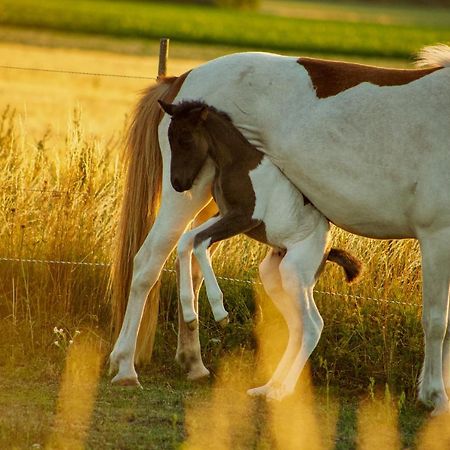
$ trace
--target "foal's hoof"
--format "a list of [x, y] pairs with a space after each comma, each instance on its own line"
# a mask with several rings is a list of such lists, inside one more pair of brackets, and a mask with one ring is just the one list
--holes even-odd
[[198, 327], [198, 320], [196, 319], [193, 320], [189, 322], [186, 322], [186, 324], [189, 330], [191, 331], [195, 331]]
[[229, 323], [229, 319], [228, 314], [226, 317], [222, 319], [217, 322], [220, 327], [223, 328], [227, 327], [227, 326]]
[[247, 390], [247, 395], [251, 396], [252, 397], [265, 397], [267, 393], [270, 389], [270, 385], [267, 384], [265, 385]]

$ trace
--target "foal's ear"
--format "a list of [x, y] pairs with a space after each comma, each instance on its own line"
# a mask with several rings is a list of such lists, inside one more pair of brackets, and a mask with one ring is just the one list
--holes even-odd
[[196, 107], [190, 111], [191, 117], [195, 123], [200, 124], [201, 122], [205, 122], [207, 118], [209, 113], [208, 106], [206, 105], [202, 105]]
[[162, 100], [158, 100], [158, 102], [162, 110], [166, 113], [171, 116], [174, 114], [176, 106], [174, 104], [170, 104], [165, 102]]
[[200, 113], [200, 117], [201, 121], [206, 121], [207, 117], [208, 117], [209, 111], [207, 106], [203, 106]]

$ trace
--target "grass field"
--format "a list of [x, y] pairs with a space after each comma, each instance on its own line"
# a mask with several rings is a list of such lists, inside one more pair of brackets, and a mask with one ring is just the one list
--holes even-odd
[[[381, 16], [378, 9], [372, 17], [370, 7], [359, 7], [353, 17], [349, 16], [350, 8], [340, 13], [326, 12], [326, 7], [317, 10], [315, 17], [290, 17], [254, 12], [238, 12], [207, 7], [141, 2], [128, 2], [99, 0], [93, 1], [84, 0], [62, 3], [57, 0], [46, 0], [39, 2], [31, 0], [0, 0], [0, 24], [107, 35], [153, 39], [166, 36], [181, 42], [228, 45], [246, 48], [366, 56], [410, 58], [423, 45], [450, 40], [449, 13], [445, 10], [426, 11], [413, 8], [394, 9], [391, 16], [387, 13]], [[419, 23], [418, 16], [423, 13], [426, 19]], [[306, 9], [311, 11], [313, 7], [307, 5]], [[286, 10], [290, 4], [284, 4]], [[385, 17], [392, 17], [391, 22]]]
[[[221, 280], [232, 321], [227, 330], [218, 330], [202, 297], [201, 339], [205, 362], [217, 376], [201, 386], [187, 383], [173, 361], [176, 344], [176, 300], [173, 274], [165, 273], [154, 364], [140, 370], [144, 391], [110, 388], [104, 362], [110, 346], [108, 339], [107, 267], [82, 266], [0, 261], [0, 448], [58, 448], [56, 443], [75, 430], [79, 440], [66, 445], [71, 449], [84, 444], [89, 448], [179, 448], [203, 448], [201, 429], [213, 430], [217, 448], [298, 448], [298, 428], [288, 430], [283, 439], [284, 413], [292, 414], [287, 423], [307, 423], [304, 428], [315, 430], [315, 418], [297, 408], [303, 403], [322, 420], [323, 440], [320, 448], [352, 449], [377, 437], [377, 448], [431, 448], [433, 426], [440, 428], [441, 443], [448, 424], [429, 420], [426, 412], [415, 404], [415, 392], [422, 356], [422, 337], [420, 321], [420, 270], [417, 244], [410, 241], [370, 241], [334, 229], [335, 244], [351, 250], [365, 262], [366, 270], [360, 284], [348, 288], [337, 268], [329, 266], [317, 287], [316, 300], [326, 323], [323, 336], [310, 364], [315, 393], [305, 390], [309, 383], [307, 376], [297, 394], [298, 404], [286, 403], [283, 410], [257, 402], [243, 401], [244, 388], [264, 380], [277, 358], [266, 360], [261, 355], [278, 355], [286, 335], [281, 319], [268, 306], [258, 286]], [[0, 70], [0, 178], [0, 257], [108, 263], [122, 183], [119, 154], [125, 121], [138, 93], [152, 80], [141, 80], [6, 70]], [[117, 36], [88, 35], [94, 23], [101, 23], [103, 2], [67, 2], [65, 15], [58, 12], [57, 2], [0, 1], [0, 22], [10, 24], [0, 28], [0, 57], [2, 64], [94, 72], [155, 76], [157, 43], [138, 38], [152, 36], [129, 14], [129, 23], [122, 25], [122, 2], [108, 3], [109, 17], [101, 31]], [[242, 13], [243, 20], [264, 21], [275, 14], [289, 14], [291, 20], [272, 18], [275, 27], [296, 22], [296, 14], [315, 27], [333, 19], [328, 30], [336, 30], [338, 38], [333, 46], [314, 46], [308, 54], [342, 55], [352, 49], [343, 45], [346, 27], [370, 26], [381, 40], [385, 31], [399, 33], [384, 53], [377, 50], [377, 38], [368, 43], [370, 59], [357, 57], [365, 52], [356, 44], [351, 59], [388, 65], [386, 57], [399, 56], [392, 64], [405, 67], [409, 50], [400, 44], [404, 29], [417, 31], [417, 43], [407, 42], [412, 51], [429, 42], [431, 27], [444, 34], [448, 11], [427, 10], [421, 23], [418, 9], [384, 9], [264, 1], [261, 13]], [[264, 249], [243, 238], [223, 245], [214, 263], [218, 274], [252, 281]], [[173, 41], [170, 71], [177, 74], [220, 54], [257, 45], [248, 34], [235, 41], [223, 41], [219, 46], [190, 43], [189, 30], [185, 42]], [[72, 382], [65, 369], [70, 339], [77, 345], [83, 336], [90, 336], [98, 345], [96, 381], [87, 386], [76, 370]], [[233, 30], [225, 27], [234, 13], [197, 8], [182, 9], [160, 4], [153, 9], [156, 18], [171, 12], [173, 21], [198, 12], [200, 21], [223, 17], [222, 37]], [[92, 389], [91, 399], [85, 399], [87, 419], [67, 427], [81, 406], [62, 399], [64, 392], [74, 392]], [[62, 32], [68, 22], [74, 24], [73, 12], [79, 13], [80, 34]], [[280, 335], [279, 341], [262, 340], [252, 332], [263, 324], [271, 337]], [[149, 5], [135, 4], [143, 23], [150, 19], [145, 15]], [[232, 417], [247, 418], [237, 425]], [[257, 321], [262, 307], [265, 321]], [[315, 401], [301, 403], [314, 395]], [[213, 411], [225, 411], [221, 417]]]

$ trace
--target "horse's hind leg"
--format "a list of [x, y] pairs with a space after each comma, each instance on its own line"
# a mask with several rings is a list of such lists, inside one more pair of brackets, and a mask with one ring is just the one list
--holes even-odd
[[419, 399], [424, 403], [435, 408], [432, 414], [438, 414], [449, 409], [448, 398], [444, 388], [443, 365], [443, 346], [447, 328], [449, 304], [450, 266], [450, 228], [420, 237], [420, 241], [422, 257], [423, 285], [423, 305], [422, 322], [424, 330], [425, 348], [425, 355], [419, 390]]
[[138, 384], [136, 372], [134, 366], [134, 356], [138, 331], [147, 296], [151, 289], [158, 279], [165, 261], [176, 244], [179, 238], [189, 223], [195, 216], [210, 200], [210, 184], [205, 182], [196, 186], [188, 195], [178, 193], [166, 184], [163, 188], [160, 210], [153, 226], [143, 244], [134, 259], [133, 273], [128, 304], [120, 333], [110, 357], [110, 372], [118, 371], [112, 382], [118, 384]]
[[[182, 368], [187, 371], [187, 377], [192, 380], [201, 378], [209, 375], [208, 369], [204, 366], [201, 355], [199, 336], [199, 327], [191, 328], [186, 324], [183, 315], [183, 309], [181, 303], [181, 293], [179, 293], [178, 318], [178, 342], [176, 355], [175, 359]], [[199, 267], [197, 260], [190, 255], [189, 258], [192, 262], [192, 283], [194, 299], [193, 298], [195, 312], [198, 316], [198, 301], [199, 293], [203, 280], [203, 276]], [[217, 211], [217, 207], [212, 200], [197, 216], [193, 223], [193, 227], [197, 227], [213, 216]], [[209, 248], [211, 256], [219, 245], [215, 244]], [[179, 260], [180, 254], [177, 257], [177, 274], [178, 280], [180, 280], [179, 269]], [[181, 288], [180, 283], [177, 284]]]

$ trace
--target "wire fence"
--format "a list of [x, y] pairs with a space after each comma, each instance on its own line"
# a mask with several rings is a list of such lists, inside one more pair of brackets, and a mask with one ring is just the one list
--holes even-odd
[[121, 74], [99, 73], [90, 72], [59, 69], [42, 68], [32, 67], [26, 67], [6, 65], [0, 65], [0, 68], [4, 69], [25, 71], [42, 72], [55, 73], [75, 75], [91, 76], [102, 77], [106, 77], [123, 78], [130, 79], [153, 80], [157, 80], [157, 77], [153, 77], [130, 75]]
[[[0, 262], [8, 262], [34, 264], [39, 264], [54, 265], [52, 264], [92, 267], [100, 267], [107, 268], [111, 267], [111, 263], [103, 262], [75, 261], [48, 260], [44, 259], [20, 258], [4, 257], [0, 257]], [[342, 293], [322, 290], [314, 290], [314, 293], [324, 295], [348, 299], [355, 300], [368, 301], [413, 307], [418, 307], [418, 305], [414, 303], [400, 301], [391, 299], [387, 299], [372, 297], [368, 297], [355, 294]], [[254, 280], [237, 278], [222, 276], [216, 276], [217, 279], [228, 282], [253, 286], [262, 286], [262, 283]], [[176, 269], [164, 268], [163, 272], [171, 274], [176, 274]]]
[[[100, 73], [60, 69], [15, 66], [9, 65], [0, 65], [1, 69], [38, 72], [54, 73], [74, 75], [102, 77], [148, 80], [157, 80], [157, 77], [152, 77], [131, 75], [104, 73]], [[0, 262], [35, 264], [60, 265], [68, 265], [90, 267], [102, 267], [107, 268], [111, 266], [111, 263], [103, 262], [75, 261], [65, 261], [50, 259], [18, 258], [10, 257], [0, 257]], [[414, 307], [418, 307], [416, 303], [404, 302], [396, 300], [362, 296], [355, 294], [351, 294], [320, 290], [313, 290], [318, 294], [354, 300], [368, 301]], [[58, 196], [73, 194], [75, 193], [71, 191], [63, 191], [55, 189], [41, 189], [19, 188], [16, 189], [0, 188], [1, 191], [14, 192], [29, 192], [47, 194]], [[218, 280], [229, 282], [248, 285], [261, 286], [262, 283], [254, 280], [234, 278], [223, 276], [217, 276]], [[163, 272], [171, 274], [177, 273], [174, 269], [164, 268]], [[80, 194], [87, 195], [85, 192]]]

